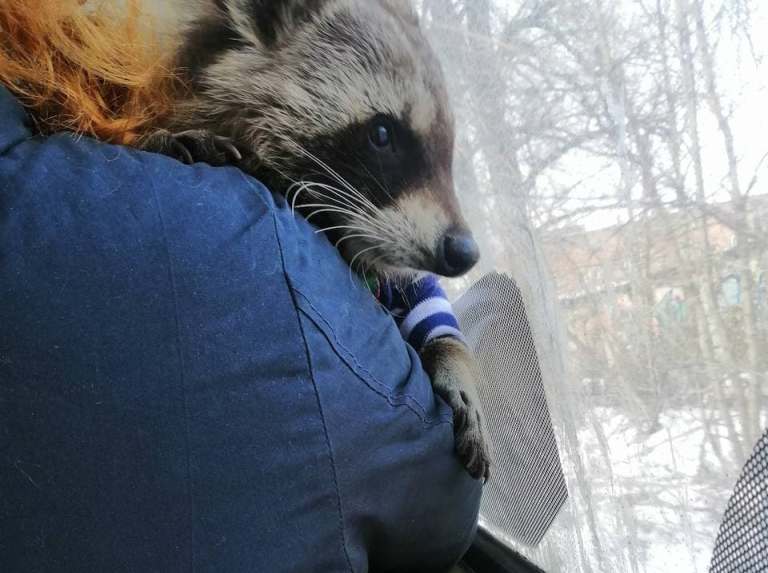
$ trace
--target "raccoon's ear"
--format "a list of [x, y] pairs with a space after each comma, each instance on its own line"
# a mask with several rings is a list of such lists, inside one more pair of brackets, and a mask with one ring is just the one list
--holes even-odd
[[232, 23], [235, 30], [245, 39], [271, 47], [283, 34], [290, 33], [298, 26], [307, 21], [320, 10], [326, 0], [216, 0], [217, 6], [226, 13]]

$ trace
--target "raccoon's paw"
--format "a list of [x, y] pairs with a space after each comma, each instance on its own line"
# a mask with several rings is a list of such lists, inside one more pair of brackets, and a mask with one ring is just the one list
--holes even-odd
[[485, 425], [481, 411], [477, 406], [477, 401], [473, 399], [464, 391], [452, 391], [442, 396], [453, 410], [454, 418], [454, 426], [455, 446], [458, 457], [471, 476], [475, 479], [482, 479], [486, 484], [490, 477], [491, 458], [487, 439], [484, 428]]
[[483, 479], [486, 483], [490, 477], [491, 453], [484, 418], [476, 388], [474, 360], [465, 345], [458, 341], [448, 338], [442, 338], [432, 342], [423, 350], [421, 355], [424, 368], [430, 376], [434, 390], [453, 410], [454, 422], [455, 450], [461, 462], [474, 479]]
[[215, 166], [222, 166], [240, 162], [243, 158], [242, 153], [229, 138], [217, 135], [207, 130], [188, 130], [176, 133], [165, 130], [158, 130], [145, 137], [141, 142], [140, 147], [145, 150], [165, 154], [187, 164], [202, 162]]

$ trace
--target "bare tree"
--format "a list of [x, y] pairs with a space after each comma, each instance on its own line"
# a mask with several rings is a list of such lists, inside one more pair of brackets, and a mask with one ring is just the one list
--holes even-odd
[[[583, 511], [576, 541], [582, 569], [642, 571], [650, 532], [681, 531], [695, 570], [701, 544], [713, 540], [717, 510], [703, 526], [700, 516], [708, 512], [690, 496], [690, 475], [670, 470], [669, 479], [656, 484], [641, 475], [634, 481], [616, 477], [611, 440], [620, 432], [642, 442], [667, 444], [672, 466], [677, 466], [676, 438], [666, 424], [677, 416], [690, 416], [689, 434], [699, 436], [697, 465], [702, 487], [724, 504], [733, 468], [742, 464], [762, 430], [768, 401], [768, 317], [766, 296], [768, 191], [760, 177], [768, 152], [768, 144], [758, 165], [744, 165], [745, 146], [732, 117], [739, 87], [722, 81], [722, 44], [744, 43], [755, 66], [764, 56], [753, 32], [754, 0], [624, 0], [615, 3], [604, 0], [422, 0], [422, 13], [445, 61], [459, 119], [457, 180], [491, 267], [507, 271], [535, 291], [535, 282], [548, 274], [540, 268], [545, 260], [558, 285], [551, 293], [564, 313], [568, 335], [568, 406], [560, 410], [561, 441], [577, 487], [592, 492], [573, 496]], [[674, 506], [680, 513], [665, 525], [640, 522], [635, 510], [656, 503], [660, 513]], [[714, 146], [723, 160], [719, 179], [708, 161]], [[615, 530], [637, 542], [629, 545], [610, 541]], [[658, 501], [664, 486], [678, 493], [675, 501]], [[618, 496], [622, 502], [610, 504], [599, 495]], [[585, 458], [583, 437], [595, 447]]]

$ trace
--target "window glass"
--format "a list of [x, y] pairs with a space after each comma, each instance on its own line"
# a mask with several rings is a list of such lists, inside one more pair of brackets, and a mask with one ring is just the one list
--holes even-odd
[[721, 518], [740, 471], [768, 422], [768, 232], [768, 91], [765, 58], [768, 53], [768, 5], [755, 0], [422, 0], [419, 4], [425, 26], [445, 66], [457, 116], [456, 185], [485, 256], [481, 267], [470, 277], [449, 285], [457, 298], [490, 270], [508, 274], [519, 286], [531, 326], [570, 498], [539, 545], [527, 546], [507, 530], [507, 542], [547, 570], [625, 572], [707, 571]]

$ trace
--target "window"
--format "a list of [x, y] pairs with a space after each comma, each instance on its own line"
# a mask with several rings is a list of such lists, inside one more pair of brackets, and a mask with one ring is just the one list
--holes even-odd
[[739, 275], [730, 275], [723, 280], [721, 286], [720, 301], [721, 305], [728, 307], [739, 307], [741, 303], [741, 280]]
[[[548, 572], [691, 572], [708, 570], [719, 526], [739, 472], [768, 422], [768, 315], [765, 292], [768, 251], [764, 228], [768, 210], [768, 146], [762, 130], [768, 122], [768, 36], [768, 5], [756, 0], [422, 0], [419, 4], [426, 27], [445, 66], [457, 115], [456, 186], [484, 252], [484, 263], [471, 279], [452, 286], [460, 307], [484, 276], [508, 276], [519, 290], [538, 364], [536, 377], [520, 373], [515, 355], [480, 358], [506, 373], [510, 395], [522, 395], [540, 379], [547, 408], [536, 420], [549, 419], [569, 496], [538, 540], [534, 526], [522, 533], [501, 518], [503, 490], [483, 506], [484, 518], [496, 536]], [[523, 428], [493, 420], [495, 446], [502, 450]], [[558, 473], [546, 457], [538, 471], [557, 491]], [[504, 346], [503, 341], [477, 340], [480, 349]], [[509, 499], [508, 516], [524, 510]], [[496, 384], [489, 400], [504, 400]], [[530, 507], [552, 510], [538, 498]]]

